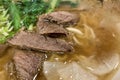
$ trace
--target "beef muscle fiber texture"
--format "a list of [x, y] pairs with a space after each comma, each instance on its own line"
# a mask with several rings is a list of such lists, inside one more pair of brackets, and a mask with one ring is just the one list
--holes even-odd
[[58, 25], [53, 23], [42, 21], [44, 20], [40, 20], [39, 22], [38, 20], [37, 27], [37, 33], [47, 35], [54, 37], [55, 35], [57, 37], [62, 36], [66, 36], [68, 33], [66, 29], [64, 29], [62, 25]]
[[77, 15], [64, 11], [56, 11], [58, 12], [53, 12], [49, 14], [45, 14], [40, 17], [39, 20], [42, 18], [44, 21], [49, 21], [54, 23], [63, 25], [64, 27], [67, 26], [74, 25], [78, 22], [79, 18]]
[[16, 49], [15, 52], [15, 54], [13, 58], [13, 62], [15, 66], [16, 72], [17, 80], [33, 80], [33, 79], [37, 73], [38, 73], [42, 66], [42, 64], [45, 59], [45, 54], [41, 53], [40, 53], [33, 51], [20, 50]]
[[33, 50], [47, 52], [47, 51], [58, 52], [70, 52], [72, 49], [72, 47], [69, 43], [65, 42], [65, 40], [53, 38], [46, 37], [35, 33], [26, 32], [24, 31], [20, 31], [18, 34], [8, 41], [8, 43], [12, 46], [18, 47], [24, 49], [32, 49]]

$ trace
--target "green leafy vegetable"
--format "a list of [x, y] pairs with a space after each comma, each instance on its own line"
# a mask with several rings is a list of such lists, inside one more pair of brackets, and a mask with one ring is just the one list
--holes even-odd
[[12, 32], [13, 28], [11, 25], [13, 23], [9, 21], [9, 15], [7, 14], [8, 10], [7, 10], [2, 6], [0, 6], [0, 43], [4, 43], [7, 39], [9, 37], [13, 35], [12, 33], [14, 32]]
[[13, 22], [12, 23], [14, 27], [13, 30], [14, 28], [14, 32], [15, 31], [19, 30], [21, 26], [20, 23], [21, 21], [20, 17], [20, 13], [14, 1], [10, 0], [3, 0], [3, 4], [6, 9], [8, 9], [8, 12], [10, 16], [9, 20]]
[[[54, 11], [54, 9], [58, 6], [59, 6], [60, 3], [64, 1], [62, 0], [47, 0], [49, 1], [41, 0], [21, 0], [17, 1], [11, 0], [0, 0], [0, 7], [1, 5], [0, 10], [0, 43], [4, 43], [7, 39], [14, 35], [21, 27], [24, 27], [28, 29], [29, 30], [33, 30], [34, 27], [32, 26], [35, 26], [37, 21], [38, 16], [45, 13], [49, 13], [53, 11]], [[69, 1], [68, 2], [73, 5], [74, 5], [73, 2]]]
[[19, 29], [20, 29], [21, 25], [20, 24], [20, 20], [21, 22], [19, 11], [14, 2], [10, 2], [9, 5], [9, 11], [11, 16], [12, 22], [13, 20], [14, 29], [15, 31]]
[[35, 25], [37, 20], [38, 15], [40, 15], [44, 13], [47, 13], [53, 11], [60, 0], [51, 0], [47, 2], [46, 2], [43, 0], [22, 0], [24, 1], [17, 2], [17, 5], [21, 13], [20, 13], [22, 20], [23, 26], [27, 27], [28, 29], [30, 25]]
[[55, 7], [59, 5], [60, 1], [61, 0], [51, 0], [49, 6], [48, 10], [47, 8], [47, 13], [49, 13], [53, 11], [55, 10], [53, 9], [57, 8]]
[[34, 26], [37, 20], [37, 16], [42, 14], [45, 13], [45, 9], [47, 8], [47, 4], [41, 0], [32, 0], [30, 1], [26, 1], [22, 2], [22, 1], [19, 3], [17, 3], [17, 7], [18, 6], [21, 13], [20, 13], [22, 20], [23, 26], [27, 27], [27, 28], [32, 24], [34, 24]]
[[7, 0], [0, 0], [0, 7], [1, 5], [0, 10], [0, 43], [4, 43], [7, 39], [15, 34], [20, 28], [24, 26], [25, 27], [29, 30], [31, 30], [35, 27], [32, 27], [36, 24], [37, 20], [37, 17], [42, 14], [45, 13], [46, 13], [50, 12], [54, 10], [59, 0], [51, 0], [47, 2], [46, 2], [43, 0], [23, 0], [19, 1]]

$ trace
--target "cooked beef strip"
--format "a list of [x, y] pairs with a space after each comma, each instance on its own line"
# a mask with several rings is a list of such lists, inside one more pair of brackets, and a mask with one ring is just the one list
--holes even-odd
[[33, 80], [33, 78], [34, 78], [37, 73], [38, 75], [38, 73], [40, 70], [42, 66], [42, 64], [45, 59], [45, 54], [33, 51], [20, 50], [16, 49], [15, 52], [15, 54], [13, 58], [13, 62], [15, 66], [16, 72], [17, 80]]
[[[31, 49], [35, 51], [24, 50], [16, 49], [15, 50], [15, 55], [14, 55], [12, 64], [9, 65], [8, 67], [9, 67], [13, 66], [14, 68], [11, 68], [13, 75], [16, 74], [12, 77], [16, 80], [33, 80], [33, 79], [37, 73], [38, 75], [39, 70], [42, 66], [42, 63], [45, 59], [45, 54], [42, 53], [42, 51], [45, 52], [51, 51], [54, 52], [68, 52], [72, 50], [72, 46], [68, 43], [63, 40], [54, 38], [46, 37], [40, 34], [48, 34], [46, 35], [52, 34], [52, 35], [54, 34], [58, 36], [62, 35], [66, 35], [67, 33], [67, 32], [64, 27], [68, 26], [69, 25], [73, 25], [77, 23], [78, 18], [74, 15], [67, 12], [61, 11], [59, 12], [54, 12], [46, 15], [42, 15], [39, 20], [37, 24], [38, 34], [33, 32], [32, 33], [23, 31], [21, 31], [14, 36], [14, 37], [7, 41], [13, 48], [14, 46], [16, 47], [24, 49]], [[36, 52], [36, 51], [40, 51], [41, 52]], [[15, 72], [14, 69], [15, 68]], [[16, 79], [15, 77], [16, 76]]]
[[11, 61], [7, 63], [6, 68], [8, 75], [8, 80], [20, 80], [17, 78], [17, 74], [16, 71], [17, 73], [15, 66], [15, 65], [12, 60]]
[[68, 43], [63, 40], [59, 39], [46, 37], [32, 32], [33, 33], [22, 31], [20, 31], [17, 35], [12, 38], [13, 39], [8, 40], [8, 43], [12, 46], [18, 47], [24, 49], [30, 49], [40, 51], [46, 52], [50, 51], [55, 52], [68, 52], [72, 51], [72, 46]]
[[44, 14], [38, 18], [40, 19], [38, 20], [44, 19], [42, 20], [54, 23], [61, 25], [65, 26], [64, 27], [72, 25], [74, 25], [78, 22], [79, 18], [78, 19], [77, 15], [67, 12], [63, 11], [56, 11], [58, 12], [53, 12], [49, 14]]
[[53, 23], [47, 22], [46, 22], [41, 19], [41, 21], [40, 19], [37, 23], [37, 33], [47, 35], [52, 37], [56, 37], [65, 36], [68, 34], [67, 30], [65, 28], [64, 29], [62, 25], [58, 25]]

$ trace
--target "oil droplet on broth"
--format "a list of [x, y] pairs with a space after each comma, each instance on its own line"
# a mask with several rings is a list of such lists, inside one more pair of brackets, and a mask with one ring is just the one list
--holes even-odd
[[47, 72], [49, 71], [45, 71], [45, 74], [49, 73]]
[[60, 76], [59, 80], [63, 80], [62, 76], [61, 78]]

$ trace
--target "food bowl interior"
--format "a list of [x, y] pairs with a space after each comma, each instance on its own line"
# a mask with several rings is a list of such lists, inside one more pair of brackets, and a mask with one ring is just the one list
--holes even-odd
[[[49, 48], [53, 43], [55, 44], [53, 39], [45, 38], [50, 41], [48, 45], [44, 47], [48, 47], [44, 49], [48, 49], [48, 52], [44, 52], [44, 50], [43, 51], [45, 54], [45, 59], [42, 63], [42, 67], [38, 70], [37, 74], [35, 74], [33, 79], [31, 80], [119, 80], [120, 78], [120, 8], [119, 10], [120, 5], [120, 1], [109, 0], [105, 0], [101, 2], [103, 0], [79, 0], [77, 6], [73, 5], [72, 6], [65, 3], [65, 2], [55, 9], [55, 12], [60, 11], [65, 11], [71, 14], [75, 14], [79, 20], [75, 25], [71, 25], [67, 27], [65, 27], [65, 30], [67, 30], [67, 38], [64, 38], [64, 40], [68, 42], [72, 47], [73, 50], [70, 52], [65, 49], [64, 50], [59, 45], [59, 48], [55, 47]], [[32, 68], [31, 66], [40, 64], [41, 63], [36, 64], [37, 60], [41, 61], [38, 57], [34, 59], [33, 56], [37, 57], [35, 56], [37, 55], [28, 55], [32, 53], [34, 53], [29, 50], [30, 52], [16, 50], [15, 48], [3, 44], [1, 45], [0, 46], [0, 80], [18, 80], [17, 76], [16, 78], [17, 73], [15, 72], [11, 72], [15, 70], [13, 66], [15, 66], [15, 64], [10, 63], [12, 62], [16, 62], [13, 60], [18, 60], [17, 62], [26, 66], [25, 69], [30, 67], [31, 69], [28, 69], [32, 71]], [[24, 32], [22, 32], [24, 33], [17, 36], [25, 35], [23, 36], [30, 39], [35, 38], [31, 41], [31, 45], [33, 43], [41, 42], [40, 41], [44, 43], [44, 38], [43, 40], [42, 36], [37, 36], [37, 37], [41, 37], [41, 39], [35, 39], [37, 35], [32, 34], [28, 34]], [[14, 55], [21, 55], [26, 56], [21, 58], [25, 59], [27, 59], [24, 64], [23, 64], [21, 59], [17, 57], [14, 57]], [[56, 49], [61, 50], [61, 49], [65, 52], [55, 52]], [[31, 65], [27, 64], [34, 60], [35, 64], [29, 64]], [[53, 52], [49, 52], [49, 49], [53, 49], [54, 51]], [[77, 0], [73, 0], [73, 3], [77, 1]], [[35, 37], [30, 37], [28, 36], [32, 35]], [[24, 41], [26, 39], [22, 39], [24, 43]], [[15, 37], [15, 39], [20, 37]], [[60, 37], [60, 39], [63, 39], [63, 38]], [[43, 20], [41, 19], [39, 18], [39, 20]], [[62, 20], [60, 23], [62, 24]], [[40, 25], [42, 24], [38, 24], [36, 25]], [[26, 41], [29, 43], [30, 41]], [[63, 46], [67, 46], [67, 44]], [[31, 58], [27, 57], [32, 57], [32, 60]], [[22, 67], [20, 66], [18, 65], [18, 67]], [[23, 80], [25, 79], [21, 79], [19, 80]], [[42, 32], [44, 33], [45, 30]], [[18, 54], [14, 54], [17, 53], [18, 51]], [[56, 16], [59, 17], [61, 16]], [[59, 44], [60, 45], [63, 43]], [[25, 53], [27, 54], [22, 54]]]

